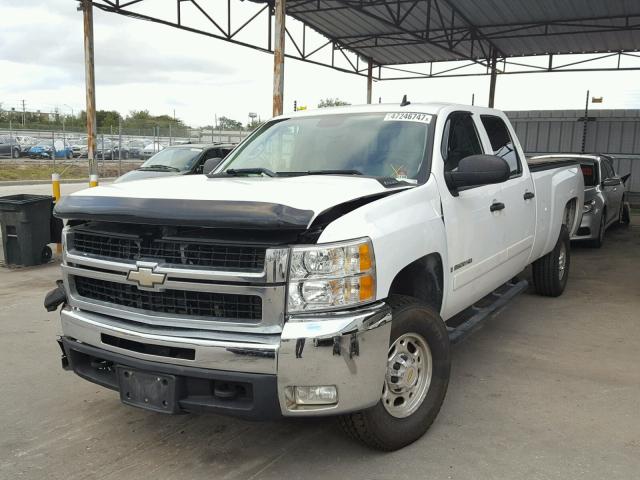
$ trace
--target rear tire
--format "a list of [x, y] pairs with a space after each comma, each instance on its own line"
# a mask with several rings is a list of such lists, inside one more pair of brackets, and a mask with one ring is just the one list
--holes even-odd
[[553, 250], [533, 263], [532, 267], [533, 273], [533, 279], [536, 292], [540, 295], [554, 297], [560, 296], [564, 291], [569, 276], [570, 258], [570, 237], [566, 226], [562, 225], [559, 237]]
[[[446, 327], [440, 316], [429, 306], [411, 297], [393, 295], [386, 301], [392, 308], [393, 317], [390, 338], [389, 365], [383, 388], [383, 396], [376, 406], [366, 410], [339, 417], [339, 424], [348, 435], [374, 449], [385, 451], [395, 451], [419, 439], [429, 428], [439, 412], [447, 390], [450, 373], [450, 359], [449, 340]], [[403, 355], [409, 358], [404, 361]], [[389, 372], [398, 374], [392, 376]]]

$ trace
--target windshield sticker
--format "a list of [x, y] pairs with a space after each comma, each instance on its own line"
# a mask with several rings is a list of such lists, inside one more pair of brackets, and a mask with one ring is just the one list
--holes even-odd
[[384, 121], [404, 121], [424, 123], [429, 124], [432, 118], [432, 115], [424, 113], [412, 112], [394, 112], [392, 113], [387, 113], [385, 116]]

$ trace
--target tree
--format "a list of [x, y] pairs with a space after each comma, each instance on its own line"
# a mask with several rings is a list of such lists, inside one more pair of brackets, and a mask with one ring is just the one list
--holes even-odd
[[241, 122], [234, 120], [224, 116], [220, 116], [218, 120], [218, 129], [223, 130], [242, 130], [243, 126]]
[[250, 131], [254, 130], [261, 126], [264, 122], [265, 121], [260, 121], [256, 119], [254, 119], [249, 123], [248, 122], [247, 127], [246, 129]]
[[338, 98], [327, 98], [322, 100], [321, 100], [319, 104], [318, 103], [318, 108], [332, 107], [339, 106], [346, 106], [351, 105], [351, 104]]

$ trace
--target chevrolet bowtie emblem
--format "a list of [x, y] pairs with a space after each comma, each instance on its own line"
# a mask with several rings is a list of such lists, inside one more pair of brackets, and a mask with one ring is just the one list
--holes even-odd
[[139, 286], [148, 288], [152, 288], [157, 285], [160, 285], [164, 283], [167, 275], [160, 273], [155, 273], [152, 268], [138, 267], [134, 270], [130, 270], [126, 278], [131, 281], [137, 282]]

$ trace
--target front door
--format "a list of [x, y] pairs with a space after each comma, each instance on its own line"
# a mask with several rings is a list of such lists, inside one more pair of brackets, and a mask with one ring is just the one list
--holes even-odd
[[[443, 308], [443, 317], [447, 319], [475, 302], [492, 291], [505, 280], [504, 264], [506, 258], [504, 250], [506, 226], [504, 219], [504, 211], [491, 207], [504, 202], [501, 184], [487, 185], [460, 190], [457, 196], [448, 190], [443, 177], [438, 179], [447, 238], [448, 258], [448, 269], [452, 292]], [[471, 112], [453, 112], [446, 121], [440, 151], [445, 171], [455, 171], [461, 159], [471, 155], [485, 153], [478, 133], [479, 125]], [[436, 154], [433, 161], [438, 161]]]
[[603, 185], [602, 187], [603, 195], [605, 196], [607, 211], [606, 225], [608, 225], [617, 219], [621, 208], [621, 204], [624, 192], [624, 186], [619, 178], [615, 173], [613, 166], [613, 164], [609, 158], [601, 157], [601, 181], [608, 180], [616, 180], [619, 182], [615, 185]]

